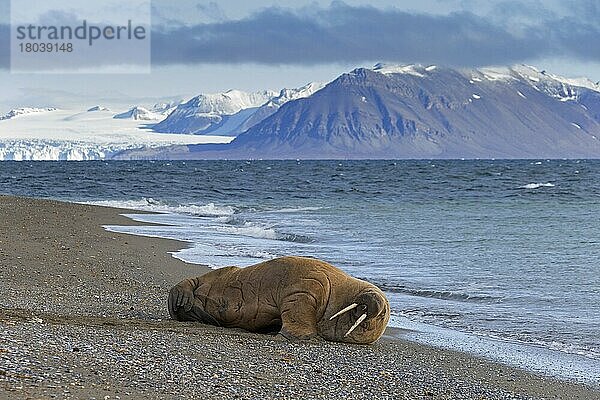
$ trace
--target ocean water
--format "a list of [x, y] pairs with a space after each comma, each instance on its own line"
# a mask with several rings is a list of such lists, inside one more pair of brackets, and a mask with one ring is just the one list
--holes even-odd
[[410, 330], [409, 339], [462, 350], [550, 374], [600, 384], [600, 161], [576, 160], [478, 161], [435, 161], [254, 161], [29, 163], [0, 162], [0, 193], [41, 197], [153, 211], [160, 214], [132, 216], [137, 220], [167, 224], [159, 227], [106, 227], [119, 232], [174, 238], [190, 242], [190, 247], [174, 254], [179, 258], [217, 268], [228, 265], [246, 266], [280, 255], [307, 255], [324, 259], [355, 276], [369, 280], [384, 289], [392, 305], [392, 324]]

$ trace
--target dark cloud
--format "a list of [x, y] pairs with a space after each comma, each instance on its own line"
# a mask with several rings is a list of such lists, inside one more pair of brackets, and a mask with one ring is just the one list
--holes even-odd
[[[527, 26], [521, 26], [518, 31], [512, 32], [509, 24], [501, 24], [465, 11], [442, 16], [409, 13], [396, 9], [378, 9], [366, 6], [354, 7], [338, 2], [326, 8], [305, 8], [299, 11], [276, 8], [265, 9], [247, 18], [166, 30], [156, 28], [153, 34], [153, 60], [154, 64], [231, 63], [251, 62], [269, 64], [312, 64], [338, 62], [353, 63], [377, 60], [434, 63], [458, 66], [471, 66], [513, 63], [535, 58], [570, 55], [579, 59], [589, 59], [592, 55], [581, 40], [600, 39], [598, 29], [592, 25], [556, 26], [562, 20], [553, 18]], [[519, 5], [512, 1], [514, 8]]]
[[591, 61], [600, 62], [600, 46], [597, 44], [600, 43], [600, 29], [595, 26], [583, 24], [576, 18], [572, 17], [567, 17], [552, 22], [546, 25], [544, 29], [548, 42], [556, 44], [556, 52], [551, 54], [583, 61]]
[[[408, 13], [394, 8], [382, 9], [366, 6], [353, 7], [337, 1], [328, 7], [306, 7], [299, 10], [268, 8], [240, 20], [227, 20], [190, 26], [166, 27], [155, 26], [152, 35], [152, 59], [154, 65], [213, 63], [235, 63], [290, 64], [356, 63], [376, 61], [435, 63], [454, 66], [472, 66], [510, 64], [539, 58], [568, 57], [581, 61], [600, 61], [600, 26], [592, 20], [576, 17], [581, 11], [598, 17], [600, 8], [594, 1], [580, 1], [573, 14], [561, 17], [551, 12], [545, 12], [536, 2], [535, 7], [519, 7], [522, 2], [510, 0], [497, 7], [495, 16], [482, 16], [467, 12], [438, 15]], [[8, 28], [0, 24], [0, 67], [8, 66]], [[210, 10], [219, 12], [217, 3], [210, 3]], [[518, 20], [518, 24], [511, 23], [511, 15]]]
[[557, 19], [556, 11], [547, 7], [541, 0], [536, 0], [525, 2], [521, 0], [505, 0], [500, 2], [490, 4], [490, 11], [486, 14], [487, 18], [495, 24], [505, 27], [513, 32], [523, 26], [531, 25], [543, 24], [550, 20]]

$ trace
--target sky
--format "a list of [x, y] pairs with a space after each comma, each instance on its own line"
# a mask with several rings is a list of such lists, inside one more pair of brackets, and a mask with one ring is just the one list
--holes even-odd
[[[472, 0], [346, 0], [342, 1], [242, 0], [201, 1], [195, 0], [153, 0], [151, 8], [152, 20], [152, 68], [149, 74], [10, 74], [8, 52], [9, 0], [0, 0], [0, 112], [19, 106], [92, 106], [100, 102], [120, 102], [131, 105], [169, 99], [186, 99], [200, 93], [219, 92], [234, 88], [244, 90], [278, 90], [284, 87], [299, 87], [311, 81], [328, 81], [357, 67], [369, 67], [379, 62], [433, 64], [460, 67], [472, 67], [526, 63], [554, 73], [571, 77], [585, 76], [600, 82], [600, 3], [595, 0], [507, 0], [494, 1]], [[72, 0], [51, 0], [67, 10]], [[33, 9], [37, 0], [17, 0], [31, 3]], [[127, 11], [111, 9], [116, 14]]]

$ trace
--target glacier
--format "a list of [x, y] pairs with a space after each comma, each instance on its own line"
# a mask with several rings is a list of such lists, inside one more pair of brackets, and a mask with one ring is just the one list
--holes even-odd
[[103, 160], [108, 159], [113, 155], [118, 153], [124, 150], [136, 148], [134, 145], [89, 143], [76, 141], [70, 141], [46, 140], [39, 139], [35, 140], [8, 140], [0, 142], [0, 161], [72, 161]]
[[[151, 121], [140, 121], [132, 119], [113, 119], [113, 113], [105, 107], [100, 107], [91, 113], [88, 109], [76, 110], [52, 110], [52, 112], [40, 112], [22, 113], [16, 118], [0, 120], [0, 161], [16, 160], [14, 161], [106, 160], [126, 150], [160, 148], [165, 146], [210, 143], [227, 143], [234, 137], [222, 136], [165, 135], [153, 132], [149, 126]], [[159, 105], [151, 108], [159, 109]], [[163, 105], [163, 109], [169, 109]]]

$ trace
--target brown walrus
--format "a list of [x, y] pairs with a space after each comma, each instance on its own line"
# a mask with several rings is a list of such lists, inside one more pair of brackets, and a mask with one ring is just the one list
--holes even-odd
[[169, 312], [172, 318], [182, 321], [196, 321], [217, 326], [241, 328], [253, 332], [278, 332], [288, 339], [310, 339], [318, 336], [331, 341], [365, 344], [375, 342], [383, 333], [390, 316], [389, 303], [382, 291], [372, 284], [352, 277], [333, 266], [317, 259], [300, 257], [282, 257], [244, 268], [228, 267], [212, 271], [202, 276], [184, 280], [170, 290], [168, 302]]

